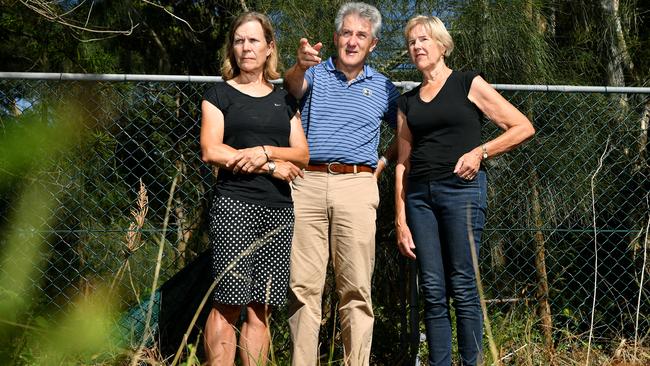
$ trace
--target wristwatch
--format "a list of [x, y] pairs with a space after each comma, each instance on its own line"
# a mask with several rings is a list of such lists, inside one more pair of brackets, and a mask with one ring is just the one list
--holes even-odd
[[267, 162], [268, 166], [268, 174], [271, 175], [273, 174], [276, 168], [276, 165], [274, 161], [272, 160], [270, 160]]
[[482, 152], [482, 160], [484, 160], [488, 158], [487, 147], [486, 149], [486, 144], [482, 144], [481, 146]]

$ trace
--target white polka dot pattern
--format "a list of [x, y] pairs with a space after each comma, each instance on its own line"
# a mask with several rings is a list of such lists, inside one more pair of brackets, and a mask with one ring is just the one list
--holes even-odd
[[225, 196], [216, 196], [211, 209], [209, 221], [210, 227], [209, 236], [212, 252], [214, 278], [221, 278], [214, 291], [213, 298], [215, 302], [234, 305], [243, 305], [254, 302], [278, 306], [285, 303], [289, 278], [289, 264], [293, 231], [294, 217], [293, 207], [274, 208], [236, 200]]

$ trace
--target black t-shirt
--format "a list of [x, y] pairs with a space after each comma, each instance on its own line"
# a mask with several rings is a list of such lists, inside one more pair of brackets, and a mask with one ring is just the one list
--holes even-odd
[[410, 170], [408, 178], [416, 180], [441, 179], [450, 177], [459, 158], [481, 144], [481, 136], [482, 112], [468, 99], [468, 95], [472, 81], [480, 73], [471, 71], [467, 72], [452, 71], [437, 95], [428, 103], [423, 102], [419, 95], [420, 86], [405, 93], [398, 99], [398, 107], [406, 116], [408, 126], [412, 135], [412, 148], [410, 158]]
[[[297, 111], [297, 101], [284, 90], [276, 88], [267, 96], [259, 97], [250, 96], [241, 92], [226, 82], [216, 84], [205, 92], [203, 99], [217, 107], [224, 114], [224, 130], [223, 143], [237, 149], [263, 145], [283, 147], [289, 147], [289, 137], [291, 129], [290, 120]], [[220, 169], [217, 178], [217, 189], [219, 194], [235, 199], [271, 207], [291, 207], [292, 203], [290, 187], [288, 183], [265, 174], [234, 174], [226, 169]]]

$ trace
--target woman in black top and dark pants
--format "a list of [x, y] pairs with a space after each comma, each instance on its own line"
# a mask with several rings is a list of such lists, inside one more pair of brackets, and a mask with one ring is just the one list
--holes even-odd
[[268, 321], [271, 307], [283, 304], [288, 290], [289, 264], [294, 217], [289, 183], [301, 174], [309, 159], [307, 144], [297, 111], [297, 102], [285, 91], [276, 88], [268, 81], [280, 77], [276, 70], [277, 58], [273, 29], [268, 18], [262, 14], [251, 12], [240, 15], [233, 23], [227, 41], [222, 74], [225, 82], [217, 84], [206, 92], [202, 104], [201, 141], [202, 157], [204, 161], [220, 168], [217, 179], [217, 194], [212, 204], [209, 221], [209, 238], [212, 249], [214, 273], [217, 283], [213, 296], [213, 305], [206, 324], [204, 335], [206, 356], [209, 365], [234, 365], [237, 343], [235, 327], [242, 307], [246, 307], [246, 319], [240, 330], [239, 349], [243, 365], [266, 365], [269, 345]]
[[[481, 363], [482, 343], [482, 316], [470, 246], [472, 241], [478, 254], [486, 209], [486, 175], [481, 165], [482, 161], [511, 150], [534, 134], [534, 129], [529, 120], [497, 92], [477, 72], [461, 72], [448, 69], [444, 60], [453, 51], [453, 40], [438, 17], [416, 16], [406, 24], [405, 35], [411, 60], [422, 74], [423, 80], [420, 86], [402, 95], [398, 103], [398, 163], [396, 169], [396, 230], [399, 251], [406, 257], [417, 260], [420, 278], [420, 289], [424, 299], [425, 308], [424, 317], [429, 348], [429, 365], [451, 365], [451, 324], [449, 308], [449, 297], [454, 300], [460, 358], [463, 365], [475, 365]], [[481, 143], [481, 118], [483, 114], [506, 132], [491, 141]]]

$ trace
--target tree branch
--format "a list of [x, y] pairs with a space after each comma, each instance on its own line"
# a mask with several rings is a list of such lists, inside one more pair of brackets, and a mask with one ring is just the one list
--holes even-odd
[[[134, 24], [129, 14], [129, 19], [131, 23], [130, 29], [126, 30], [118, 30], [100, 29], [87, 26], [87, 21], [85, 26], [74, 24], [74, 21], [65, 17], [80, 7], [83, 2], [68, 12], [60, 14], [50, 6], [49, 2], [41, 0], [21, 0], [21, 2], [24, 6], [50, 21], [58, 23], [70, 28], [84, 32], [108, 34], [117, 34], [130, 35], [139, 24]], [[88, 18], [91, 16], [89, 11]]]
[[597, 236], [598, 234], [597, 229], [596, 218], [597, 214], [596, 209], [595, 184], [595, 180], [603, 165], [605, 159], [611, 151], [609, 147], [610, 138], [608, 137], [604, 150], [600, 158], [596, 169], [591, 178], [592, 217], [593, 221], [594, 245], [594, 275], [593, 298], [591, 312], [591, 317], [587, 352], [585, 365], [589, 366], [589, 362], [593, 335], [595, 309], [596, 305], [598, 272], [598, 251]]
[[154, 3], [148, 0], [142, 0], [144, 3], [157, 7], [161, 9], [174, 18], [184, 23], [192, 32], [196, 32], [188, 22], [172, 13], [163, 6], [159, 4]]

